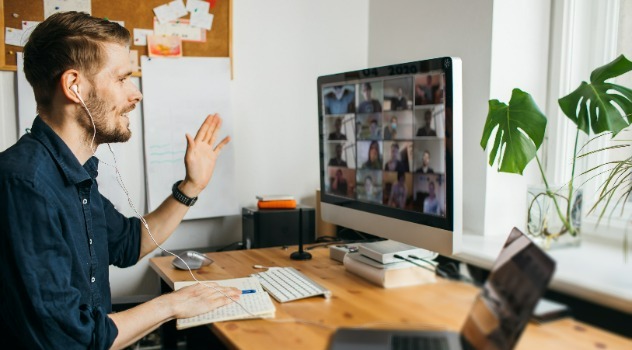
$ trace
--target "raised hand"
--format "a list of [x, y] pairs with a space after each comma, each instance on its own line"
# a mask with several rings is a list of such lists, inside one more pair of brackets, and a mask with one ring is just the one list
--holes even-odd
[[186, 134], [187, 146], [185, 157], [186, 176], [180, 188], [187, 196], [194, 197], [198, 195], [209, 183], [213, 173], [216, 161], [223, 147], [231, 141], [228, 135], [215, 146], [217, 135], [222, 125], [222, 120], [218, 114], [213, 115], [208, 115], [204, 122], [203, 122], [194, 138], [190, 134]]

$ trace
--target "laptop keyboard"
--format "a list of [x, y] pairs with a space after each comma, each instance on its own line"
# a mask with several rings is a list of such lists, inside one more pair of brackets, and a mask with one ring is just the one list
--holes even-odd
[[392, 335], [391, 340], [391, 350], [419, 350], [423, 349], [442, 350], [449, 350], [448, 341], [447, 339], [439, 337], [425, 337], [410, 335]]

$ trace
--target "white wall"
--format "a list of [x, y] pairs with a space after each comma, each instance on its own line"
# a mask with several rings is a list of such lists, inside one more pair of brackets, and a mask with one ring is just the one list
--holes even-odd
[[376, 66], [442, 56], [456, 56], [462, 58], [463, 78], [463, 136], [464, 154], [463, 175], [464, 179], [463, 208], [463, 223], [465, 231], [480, 234], [484, 232], [484, 217], [486, 186], [486, 167], [485, 152], [480, 148], [479, 144], [487, 112], [487, 104], [490, 94], [492, 19], [492, 0], [467, 1], [453, 0], [436, 1], [428, 0], [408, 0], [386, 1], [374, 0], [370, 2], [369, 29], [369, 65]]
[[[238, 200], [241, 206], [256, 205], [255, 194], [289, 193], [298, 198], [302, 204], [315, 206], [315, 190], [319, 187], [317, 94], [316, 81], [318, 76], [366, 67], [368, 40], [368, 2], [361, 0], [345, 1], [327, 0], [312, 2], [281, 0], [260, 1], [250, 0], [233, 0], [233, 35], [234, 77], [231, 86], [234, 133], [230, 147], [235, 147]], [[184, 222], [163, 246], [168, 249], [182, 249], [190, 247], [222, 246], [241, 240], [241, 215], [231, 217], [188, 221]], [[136, 205], [142, 210], [145, 206], [144, 198], [141, 108], [137, 108], [132, 119], [133, 138], [126, 144], [116, 145], [115, 150], [123, 177]], [[113, 297], [158, 293], [158, 279], [148, 266], [149, 255], [132, 268], [124, 269], [110, 268]], [[0, 72], [0, 151], [16, 142], [16, 113], [15, 72]], [[119, 209], [127, 215], [133, 215], [133, 211], [124, 206]], [[109, 157], [107, 150], [100, 150], [99, 154]]]

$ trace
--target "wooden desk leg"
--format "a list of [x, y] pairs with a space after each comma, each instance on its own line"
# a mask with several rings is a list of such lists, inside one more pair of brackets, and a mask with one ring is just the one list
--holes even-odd
[[[162, 346], [162, 349], [169, 350], [177, 350], [178, 346], [177, 344], [178, 340], [178, 332], [176, 328], [176, 320], [172, 320], [167, 322], [160, 326], [160, 330]], [[164, 294], [172, 292], [171, 288], [161, 279], [160, 284], [160, 290], [161, 294]]]

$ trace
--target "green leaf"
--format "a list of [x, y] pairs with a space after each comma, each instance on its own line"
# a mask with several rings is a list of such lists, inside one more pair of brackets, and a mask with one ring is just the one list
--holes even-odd
[[487, 144], [495, 130], [494, 144], [489, 155], [489, 164], [493, 165], [496, 160], [498, 163], [498, 171], [511, 173], [522, 174], [526, 166], [535, 156], [537, 151], [541, 145], [544, 137], [547, 122], [546, 118], [535, 103], [531, 95], [519, 89], [514, 89], [508, 105], [497, 100], [489, 100], [489, 109], [480, 145], [483, 149], [487, 149]]
[[619, 85], [605, 82], [606, 80], [617, 77], [632, 70], [632, 63], [622, 55], [611, 62], [594, 70], [591, 74], [590, 83], [582, 82], [576, 90], [558, 100], [559, 105], [565, 115], [576, 124], [578, 128], [588, 135], [591, 130], [595, 134], [606, 132], [612, 132], [613, 137], [622, 130], [629, 126], [632, 121], [632, 90]]

